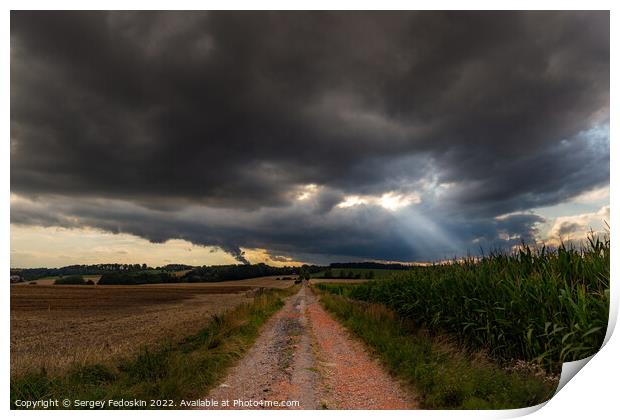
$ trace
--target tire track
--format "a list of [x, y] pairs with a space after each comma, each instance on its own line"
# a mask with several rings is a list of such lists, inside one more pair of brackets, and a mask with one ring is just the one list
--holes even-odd
[[367, 352], [363, 344], [351, 338], [347, 331], [323, 309], [317, 299], [307, 286], [303, 286], [298, 293], [288, 299], [283, 307], [266, 323], [260, 336], [250, 350], [228, 374], [222, 383], [211, 391], [206, 399], [231, 401], [227, 408], [235, 409], [248, 408], [272, 408], [276, 407], [252, 406], [248, 407], [235, 405], [233, 401], [299, 401], [298, 409], [408, 409], [417, 407], [415, 399], [400, 387]]

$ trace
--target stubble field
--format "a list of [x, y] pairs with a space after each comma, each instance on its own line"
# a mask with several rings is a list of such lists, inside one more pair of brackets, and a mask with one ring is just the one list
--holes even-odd
[[244, 302], [250, 301], [256, 288], [283, 288], [291, 285], [294, 281], [284, 281], [269, 277], [229, 282], [189, 284], [172, 284], [141, 286], [84, 286], [34, 285], [11, 287], [11, 377], [20, 375], [26, 372], [43, 368], [49, 373], [60, 373], [75, 364], [98, 363], [134, 354], [143, 347], [167, 341], [173, 341], [197, 332], [209, 322], [212, 316], [233, 308]]

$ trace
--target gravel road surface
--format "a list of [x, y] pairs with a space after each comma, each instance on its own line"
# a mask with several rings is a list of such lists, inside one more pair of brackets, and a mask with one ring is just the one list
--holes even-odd
[[277, 408], [300, 409], [412, 409], [417, 408], [415, 397], [384, 371], [379, 362], [371, 357], [363, 344], [351, 336], [342, 325], [323, 309], [317, 298], [307, 286], [303, 286], [298, 293], [287, 299], [285, 306], [274, 315], [265, 325], [262, 333], [253, 346], [237, 365], [231, 369], [223, 382], [212, 390], [206, 399], [220, 402], [229, 401], [229, 409], [272, 409]]

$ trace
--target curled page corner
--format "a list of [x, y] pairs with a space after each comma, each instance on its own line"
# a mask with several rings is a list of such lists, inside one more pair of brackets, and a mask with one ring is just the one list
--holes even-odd
[[[618, 304], [619, 300], [616, 291], [616, 297], [612, 296], [610, 300], [608, 323], [606, 334], [601, 348], [605, 346], [611, 337], [615, 328], [617, 320], [618, 314]], [[613, 304], [614, 300], [616, 304]]]
[[525, 416], [533, 413], [544, 407], [573, 377], [595, 356], [593, 355], [586, 358], [575, 361], [567, 362], [563, 363], [561, 374], [558, 385], [554, 394], [549, 400], [533, 406], [516, 409], [502, 410], [496, 418], [513, 418]]
[[[588, 357], [575, 361], [567, 362], [563, 363], [560, 379], [556, 390], [554, 396], [591, 360], [596, 354], [596, 353]], [[617, 305], [610, 305], [610, 311], [606, 335], [599, 351], [607, 344], [615, 328], [617, 319]]]
[[549, 400], [541, 403], [533, 406], [515, 409], [510, 409], [504, 410], [494, 411], [493, 418], [513, 418], [522, 417], [533, 413], [537, 411], [546, 405]]
[[554, 396], [582, 369], [594, 356], [593, 355], [586, 358], [582, 359], [576, 361], [566, 362], [562, 364], [562, 369], [560, 379], [556, 390]]

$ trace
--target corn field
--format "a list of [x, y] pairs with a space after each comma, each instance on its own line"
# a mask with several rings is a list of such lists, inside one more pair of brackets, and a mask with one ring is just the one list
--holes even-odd
[[545, 248], [534, 250], [526, 246], [511, 254], [496, 253], [477, 260], [472, 259], [454, 263], [415, 268], [391, 279], [347, 286], [321, 285], [323, 289], [359, 300], [386, 304], [400, 315], [434, 332], [448, 333], [456, 337], [460, 343], [473, 350], [486, 349], [492, 357], [504, 360], [520, 359], [537, 363], [552, 371], [557, 370], [562, 362], [580, 359], [594, 354], [601, 347], [606, 331], [609, 309], [610, 245], [608, 237], [600, 239], [592, 234], [580, 249], [562, 246], [553, 251]]

